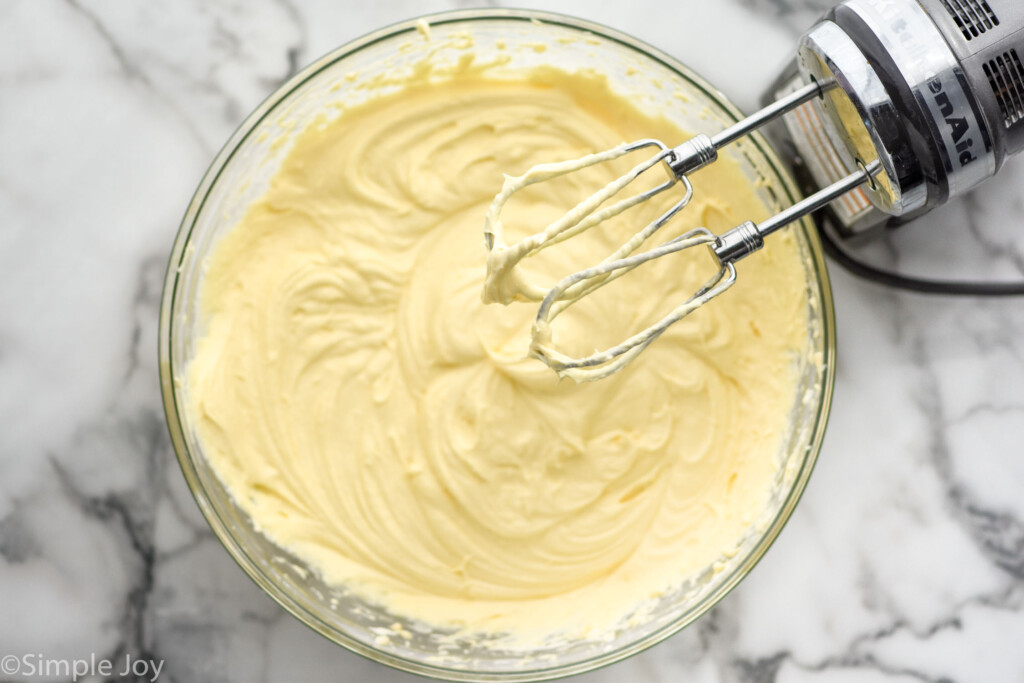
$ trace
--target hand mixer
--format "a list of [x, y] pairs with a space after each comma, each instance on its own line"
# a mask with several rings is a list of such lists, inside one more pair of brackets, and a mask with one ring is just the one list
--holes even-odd
[[[530, 354], [562, 375], [584, 382], [603, 378], [623, 368], [672, 325], [726, 291], [737, 279], [736, 262], [761, 248], [769, 234], [819, 209], [827, 209], [827, 220], [843, 237], [872, 232], [875, 227], [904, 223], [968, 191], [996, 173], [1007, 157], [1024, 149], [1024, 4], [1019, 0], [845, 0], [801, 37], [796, 56], [773, 86], [765, 108], [715, 135], [700, 134], [672, 148], [658, 140], [641, 140], [576, 160], [538, 165], [519, 177], [509, 177], [488, 211], [484, 231], [488, 257], [484, 302], [541, 301], [532, 332]], [[748, 220], [718, 236], [700, 227], [640, 253], [636, 252], [694, 196], [688, 175], [715, 161], [720, 149], [794, 110], [777, 137], [809, 196], [759, 224]], [[701, 245], [708, 247], [719, 269], [697, 292], [653, 325], [610, 348], [578, 359], [553, 349], [551, 321], [578, 300], [646, 262]], [[617, 216], [678, 184], [683, 188], [682, 198], [597, 265], [569, 275], [547, 290], [528, 282], [515, 268], [522, 260]], [[504, 241], [500, 213], [510, 197], [523, 188], [647, 148], [654, 154], [537, 233], [509, 246]], [[1015, 284], [949, 286], [894, 276], [888, 280], [921, 291], [984, 294], [1022, 294], [1024, 287]], [[668, 180], [624, 199], [614, 199], [641, 176], [657, 166], [668, 170]]]

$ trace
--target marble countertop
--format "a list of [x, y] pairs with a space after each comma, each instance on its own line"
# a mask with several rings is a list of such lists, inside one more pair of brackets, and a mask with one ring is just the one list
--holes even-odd
[[[125, 661], [159, 661], [161, 681], [414, 681], [334, 646], [285, 613], [249, 580], [210, 533], [186, 487], [168, 440], [158, 384], [156, 338], [159, 298], [167, 255], [190, 195], [218, 148], [250, 109], [298, 68], [330, 49], [376, 27], [423, 13], [473, 5], [459, 0], [380, 2], [188, 0], [172, 3], [77, 0], [5, 0], [0, 5], [0, 539], [0, 657], [112, 660], [116, 679]], [[582, 678], [587, 681], [864, 682], [868, 681], [1024, 681], [1024, 299], [954, 300], [894, 292], [853, 278], [835, 266], [833, 276], [839, 332], [838, 376], [830, 428], [807, 493], [773, 549], [738, 589], [692, 627], [638, 657]], [[747, 111], [827, 0], [637, 0], [613, 2], [524, 3], [593, 19], [633, 34], [688, 62]], [[909, 272], [1024, 278], [1024, 158], [1018, 158], [980, 190], [875, 244], [876, 257]], [[5, 669], [0, 680], [40, 679]]]

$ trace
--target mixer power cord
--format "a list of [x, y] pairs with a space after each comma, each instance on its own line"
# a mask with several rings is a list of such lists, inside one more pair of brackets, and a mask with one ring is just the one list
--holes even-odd
[[879, 268], [855, 256], [833, 234], [832, 230], [821, 218], [816, 216], [815, 220], [825, 253], [833, 260], [849, 272], [861, 278], [890, 287], [918, 293], [934, 295], [988, 297], [1024, 296], [1024, 281], [1012, 282], [997, 282], [941, 280], [914, 277]]

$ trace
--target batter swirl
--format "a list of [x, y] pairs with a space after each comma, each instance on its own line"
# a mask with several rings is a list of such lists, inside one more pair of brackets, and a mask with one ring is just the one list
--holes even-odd
[[[482, 218], [505, 173], [517, 173], [545, 160], [575, 157], [644, 136], [680, 141], [688, 136], [667, 122], [643, 116], [594, 77], [544, 70], [513, 80], [491, 80], [477, 73], [407, 87], [309, 127], [299, 137], [270, 187], [215, 249], [201, 289], [207, 332], [189, 369], [190, 400], [207, 456], [235, 498], [267, 536], [321, 572], [408, 617], [474, 629], [517, 632], [608, 625], [642, 601], [732, 552], [768, 503], [797, 383], [790, 361], [807, 347], [805, 273], [793, 235], [776, 235], [729, 294], [668, 331], [626, 371], [598, 383], [559, 382], [547, 367], [527, 357], [532, 306], [485, 306], [480, 299], [486, 253], [480, 243]], [[560, 319], [560, 330], [608, 328], [609, 341], [691, 292], [711, 264], [689, 257], [639, 269]], [[713, 230], [769, 214], [736, 164], [726, 157], [694, 178], [697, 198], [678, 221], [677, 232], [702, 224]], [[631, 164], [590, 169], [551, 189], [540, 187], [507, 213], [506, 231], [544, 224]], [[613, 225], [534, 265], [532, 275], [552, 283], [578, 263], [595, 263], [623, 240]]]

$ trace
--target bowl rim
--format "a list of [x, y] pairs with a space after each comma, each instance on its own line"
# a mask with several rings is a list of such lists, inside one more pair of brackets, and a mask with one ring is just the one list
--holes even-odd
[[[744, 115], [725, 95], [674, 57], [634, 37], [605, 25], [565, 14], [535, 10], [490, 8], [448, 11], [427, 14], [385, 26], [339, 46], [296, 73], [263, 100], [225, 142], [203, 176], [180, 223], [168, 260], [162, 293], [158, 333], [158, 357], [163, 408], [175, 453], [190, 492], [215, 536], [248, 577], [287, 612], [324, 637], [363, 657], [405, 672], [453, 681], [538, 681], [566, 677], [602, 668], [648, 649], [682, 630], [714, 607], [752, 571], [785, 526], [804, 491], [819, 455], [830, 413], [835, 381], [836, 330], [832, 290], [821, 243], [811, 221], [805, 218], [798, 224], [807, 241], [821, 304], [822, 359], [820, 367], [821, 393], [806, 454], [782, 505], [745, 560], [695, 608], [674, 621], [618, 649], [567, 664], [511, 671], [480, 672], [426, 663], [372, 647], [322, 621], [293, 600], [292, 596], [264, 573], [259, 563], [248, 554], [213, 508], [186, 443], [177, 402], [171, 351], [172, 317], [181, 265], [197, 219], [213, 186], [242, 143], [277, 106], [303, 84], [337, 62], [376, 43], [418, 30], [424, 21], [433, 26], [472, 21], [505, 21], [540, 22], [592, 34], [640, 53], [681, 76], [717, 104], [727, 116], [739, 121]], [[800, 194], [788, 171], [761, 133], [755, 133], [748, 139], [778, 179], [782, 196], [793, 202]]]

